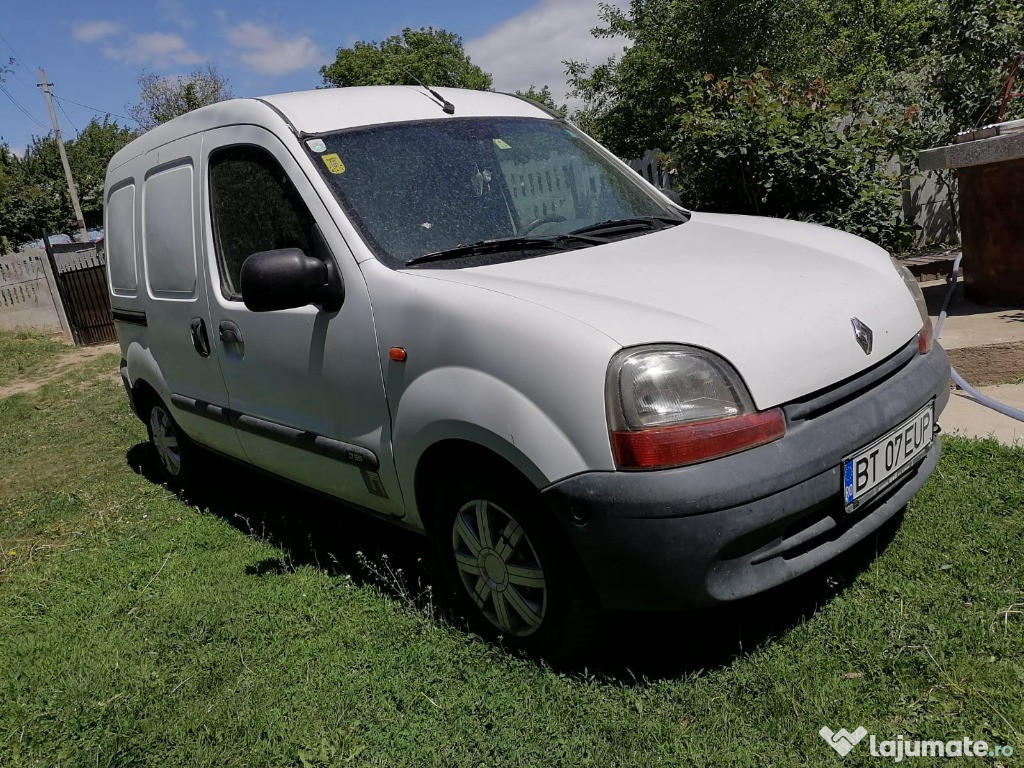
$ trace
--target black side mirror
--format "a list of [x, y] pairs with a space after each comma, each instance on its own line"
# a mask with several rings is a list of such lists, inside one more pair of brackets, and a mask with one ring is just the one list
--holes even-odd
[[245, 306], [252, 311], [261, 312], [292, 308], [315, 304], [330, 312], [339, 310], [344, 300], [344, 284], [332, 259], [324, 260], [308, 256], [300, 248], [285, 248], [252, 254], [243, 262], [240, 274], [241, 292]]

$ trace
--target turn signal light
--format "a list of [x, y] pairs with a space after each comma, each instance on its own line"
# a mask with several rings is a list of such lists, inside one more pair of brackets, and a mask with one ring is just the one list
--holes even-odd
[[750, 413], [722, 419], [633, 431], [611, 431], [612, 448], [617, 467], [624, 469], [654, 469], [692, 464], [740, 452], [782, 438], [786, 431], [785, 418], [780, 408], [763, 412]]

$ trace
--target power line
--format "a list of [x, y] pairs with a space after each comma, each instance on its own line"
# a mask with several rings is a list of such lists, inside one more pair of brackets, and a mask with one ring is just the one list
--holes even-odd
[[[28, 71], [28, 68], [21, 59], [13, 47], [5, 37], [0, 32], [0, 40], [2, 40], [10, 50], [14, 56], [14, 62], [18, 64]], [[17, 80], [26, 86], [31, 87], [29, 83], [28, 83], [19, 76], [16, 71], [11, 70], [11, 72]]]
[[103, 110], [62, 97], [53, 92], [52, 94], [59, 102], [61, 101], [69, 103], [91, 111], [98, 114], [103, 114], [110, 115], [137, 123], [137, 121], [130, 117], [113, 112], [109, 110]]
[[41, 128], [48, 131], [47, 127], [28, 112], [6, 88], [0, 83], [0, 89], [8, 98], [24, 115]]
[[5, 37], [0, 32], [0, 39], [4, 42], [14, 55], [15, 59], [24, 67], [24, 64], [13, 47]]
[[58, 98], [58, 106], [61, 111], [65, 117], [71, 125], [75, 130], [77, 135], [81, 133], [81, 132], [72, 120], [62, 105]]

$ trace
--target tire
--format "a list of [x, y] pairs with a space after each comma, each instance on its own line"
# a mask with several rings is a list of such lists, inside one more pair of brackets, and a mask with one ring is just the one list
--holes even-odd
[[438, 496], [431, 535], [439, 570], [456, 608], [480, 636], [499, 641], [504, 647], [554, 659], [571, 657], [587, 643], [598, 615], [580, 564], [549, 517], [550, 511], [537, 490], [511, 472], [466, 470], [474, 477], [449, 483]]
[[196, 471], [196, 447], [177, 424], [162, 401], [155, 397], [145, 405], [145, 421], [150, 441], [157, 459], [156, 466], [161, 479], [169, 487], [179, 490], [184, 489], [191, 481]]

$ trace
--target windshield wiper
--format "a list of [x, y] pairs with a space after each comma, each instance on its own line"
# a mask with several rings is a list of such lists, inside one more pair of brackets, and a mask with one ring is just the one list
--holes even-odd
[[572, 231], [569, 235], [579, 235], [591, 233], [598, 233], [602, 235], [610, 235], [643, 229], [662, 229], [689, 221], [687, 217], [653, 216], [643, 216], [608, 220], [585, 226]]
[[540, 249], [563, 250], [572, 250], [588, 244], [592, 245], [606, 243], [602, 238], [571, 234], [546, 237], [532, 237], [516, 236], [483, 240], [466, 245], [461, 245], [415, 257], [405, 263], [406, 267], [469, 256]]

